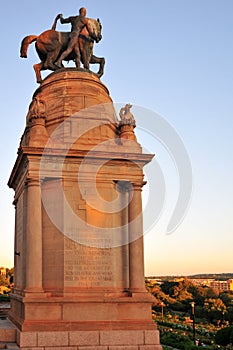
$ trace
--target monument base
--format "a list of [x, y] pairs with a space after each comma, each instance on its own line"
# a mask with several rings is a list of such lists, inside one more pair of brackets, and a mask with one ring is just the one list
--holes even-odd
[[65, 329], [62, 331], [48, 331], [26, 332], [21, 331], [8, 320], [0, 321], [0, 344], [5, 348], [19, 350], [17, 349], [28, 350], [70, 350], [68, 349], [75, 350], [162, 350], [162, 348], [159, 344], [159, 333], [156, 329], [152, 330], [113, 330], [109, 329], [101, 330], [94, 330], [66, 331]]
[[39, 293], [26, 293], [26, 296], [19, 296], [12, 295], [12, 309], [9, 316], [17, 328], [17, 343], [20, 349], [29, 350], [50, 350], [54, 349], [91, 350], [162, 350], [159, 340], [159, 332], [156, 325], [151, 319], [151, 306], [152, 298], [148, 293], [144, 292], [133, 293], [129, 295], [125, 292], [121, 296], [112, 294], [100, 297], [97, 293], [89, 293], [88, 297], [84, 295], [75, 296], [52, 297], [48, 295], [43, 296]]
[[156, 330], [136, 330], [115, 330], [91, 331], [85, 330], [87, 331], [71, 331], [49, 332], [51, 331], [43, 332], [23, 332], [17, 331], [17, 342], [21, 349], [26, 350], [66, 350], [70, 349], [75, 350], [162, 350], [162, 348], [159, 344], [159, 332]]

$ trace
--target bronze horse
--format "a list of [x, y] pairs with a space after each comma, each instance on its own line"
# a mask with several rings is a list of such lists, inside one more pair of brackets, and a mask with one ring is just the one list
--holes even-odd
[[[22, 41], [20, 51], [20, 57], [27, 58], [27, 53], [28, 47], [32, 42], [36, 42], [35, 47], [41, 62], [33, 66], [36, 74], [37, 83], [42, 83], [41, 72], [43, 70], [50, 70], [54, 71], [60, 68], [55, 63], [63, 51], [66, 50], [69, 39], [69, 32], [60, 32], [55, 30], [58, 17], [57, 16], [51, 29], [40, 34], [39, 36], [33, 35], [26, 36]], [[89, 64], [99, 64], [99, 71], [96, 73], [98, 77], [102, 76], [104, 72], [105, 59], [93, 55], [94, 41], [98, 43], [102, 38], [101, 31], [102, 27], [99, 19], [88, 19], [90, 25], [92, 29], [92, 33], [89, 34], [86, 28], [83, 29], [77, 39], [77, 45], [79, 45], [80, 55], [84, 68], [89, 69]], [[67, 61], [75, 60], [77, 58], [73, 49], [73, 51], [64, 59]], [[80, 63], [76, 61], [76, 66], [78, 67]]]

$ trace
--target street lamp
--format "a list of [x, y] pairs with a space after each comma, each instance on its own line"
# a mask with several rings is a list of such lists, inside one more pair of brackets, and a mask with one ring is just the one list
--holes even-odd
[[191, 312], [193, 323], [193, 339], [194, 345], [196, 345], [195, 336], [195, 302], [193, 301], [190, 303], [191, 307]]
[[164, 307], [166, 306], [165, 303], [161, 302], [160, 306], [161, 304], [161, 315], [163, 321], [164, 313]]

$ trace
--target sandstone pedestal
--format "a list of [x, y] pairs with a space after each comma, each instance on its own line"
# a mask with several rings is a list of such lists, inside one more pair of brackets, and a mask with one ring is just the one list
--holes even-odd
[[21, 349], [48, 350], [56, 349], [91, 350], [160, 350], [159, 335], [151, 316], [152, 297], [145, 290], [144, 280], [141, 193], [143, 185], [143, 166], [152, 160], [152, 155], [142, 153], [141, 147], [127, 126], [127, 138], [120, 135], [119, 122], [107, 89], [94, 74], [78, 71], [74, 69], [64, 69], [48, 76], [34, 94], [26, 120], [26, 128], [21, 140], [17, 159], [9, 180], [9, 186], [15, 190], [14, 204], [16, 209], [15, 230], [15, 286], [11, 297], [12, 305], [10, 320], [17, 326], [17, 343]]

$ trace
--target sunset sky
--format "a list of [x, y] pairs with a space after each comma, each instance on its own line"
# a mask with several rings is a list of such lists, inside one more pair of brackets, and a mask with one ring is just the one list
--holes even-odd
[[[132, 111], [137, 119], [137, 110], [145, 111], [142, 116], [145, 121], [145, 131], [138, 129], [137, 134], [141, 144], [150, 152], [155, 154], [164, 176], [166, 185], [166, 198], [164, 209], [155, 226], [145, 236], [145, 267], [146, 275], [186, 275], [196, 273], [208, 273], [233, 272], [233, 180], [233, 4], [232, 0], [149, 0], [145, 2], [129, 0], [107, 1], [108, 0], [90, 1], [23, 0], [3, 2], [1, 19], [1, 135], [0, 212], [0, 266], [13, 267], [14, 209], [12, 204], [14, 192], [6, 186], [17, 155], [17, 150], [21, 136], [25, 126], [25, 118], [33, 93], [38, 86], [35, 79], [33, 64], [40, 61], [32, 44], [28, 50], [29, 59], [20, 59], [19, 52], [21, 40], [28, 34], [38, 34], [51, 27], [57, 13], [63, 13], [64, 17], [77, 14], [80, 7], [86, 6], [88, 17], [101, 19], [103, 40], [95, 46], [95, 55], [106, 57], [106, 70], [101, 80], [108, 88], [113, 101], [117, 104], [123, 105], [130, 102], [133, 106]], [[167, 235], [167, 227], [176, 203], [179, 190], [179, 179], [175, 164], [167, 149], [167, 145], [150, 136], [146, 110], [164, 118], [183, 141], [191, 162], [193, 179], [192, 199], [183, 221], [173, 233]], [[58, 24], [58, 30], [69, 31], [71, 26]], [[146, 202], [146, 192], [150, 190], [145, 188], [144, 202]], [[50, 72], [44, 72], [44, 77]]]

